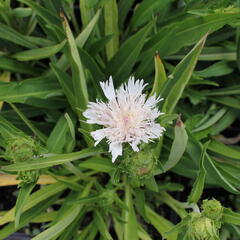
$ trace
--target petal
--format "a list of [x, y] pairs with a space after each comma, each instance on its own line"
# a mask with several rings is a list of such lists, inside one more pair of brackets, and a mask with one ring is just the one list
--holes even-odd
[[112, 78], [110, 75], [109, 81], [104, 82], [100, 82], [101, 87], [107, 99], [108, 98], [110, 100], [114, 99], [116, 96], [114, 87]]
[[139, 150], [139, 149], [137, 145], [139, 144], [139, 141], [137, 140], [131, 143], [129, 143], [131, 146], [133, 150], [133, 151], [138, 152]]
[[112, 162], [116, 162], [115, 161], [117, 157], [122, 155], [122, 144], [120, 143], [110, 143], [109, 148], [109, 152], [113, 153], [112, 154]]
[[152, 139], [157, 138], [163, 135], [163, 133], [165, 130], [165, 128], [163, 127], [161, 127], [161, 125], [157, 123], [153, 123], [149, 128], [148, 130], [148, 134], [147, 132], [149, 138]]
[[129, 94], [135, 97], [137, 97], [142, 94], [142, 92], [145, 86], [149, 84], [144, 84], [143, 80], [137, 80], [135, 81], [134, 77], [130, 77], [128, 82], [129, 83], [125, 84], [125, 88], [126, 88]]
[[96, 141], [94, 145], [96, 146], [102, 139], [106, 137], [105, 133], [105, 129], [100, 129], [98, 130], [97, 130], [93, 132], [91, 132], [91, 135], [94, 139]]

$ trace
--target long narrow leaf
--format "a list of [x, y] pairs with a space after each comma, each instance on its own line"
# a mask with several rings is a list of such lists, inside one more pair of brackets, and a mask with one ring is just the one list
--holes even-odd
[[20, 219], [22, 211], [23, 208], [31, 192], [35, 185], [35, 183], [31, 183], [27, 184], [24, 184], [22, 185], [20, 190], [18, 196], [16, 203], [15, 212], [15, 228], [17, 229], [19, 227]]
[[22, 51], [24, 52], [19, 52], [11, 56], [14, 58], [15, 58], [20, 61], [24, 61], [37, 60], [41, 59], [48, 58], [57, 53], [63, 48], [66, 42], [66, 40], [65, 40], [60, 43], [56, 45], [51, 46], [43, 48], [38, 48], [30, 50]]
[[167, 171], [176, 165], [181, 158], [186, 148], [188, 140], [188, 136], [184, 125], [181, 120], [178, 120], [175, 126], [174, 131], [174, 139], [167, 162], [165, 163], [163, 167], [164, 171]]
[[192, 74], [196, 64], [199, 55], [201, 51], [206, 40], [207, 35], [205, 35], [196, 45], [191, 51], [176, 67], [173, 73], [172, 74], [173, 78], [172, 81], [168, 81], [166, 85], [164, 86], [163, 97], [166, 97], [163, 108], [166, 109], [167, 114], [168, 113], [172, 113], [177, 103], [181, 97], [184, 90]]
[[188, 202], [191, 203], [197, 203], [199, 200], [203, 192], [205, 179], [206, 175], [206, 170], [204, 166], [205, 156], [205, 154], [209, 143], [208, 141], [205, 145], [204, 143], [204, 147], [203, 147], [200, 159], [199, 170], [197, 178], [195, 181], [190, 194], [188, 198]]
[[32, 131], [43, 143], [46, 143], [47, 137], [39, 130], [29, 121], [26, 117], [15, 105], [11, 104], [10, 104], [11, 106], [14, 110], [25, 123]]
[[53, 156], [41, 158], [36, 158], [30, 162], [24, 163], [18, 163], [3, 167], [4, 170], [9, 171], [20, 171], [27, 170], [40, 169], [57, 165], [61, 164], [80, 159], [88, 157], [95, 155], [100, 154], [102, 151], [96, 148], [89, 148], [82, 150], [82, 151], [64, 154], [60, 154]]
[[115, 55], [111, 60], [107, 68], [108, 75], [112, 75], [116, 83], [119, 84], [125, 80], [125, 78], [129, 76], [142, 48], [144, 44], [144, 42], [150, 31], [152, 29], [153, 23], [149, 22], [151, 23], [148, 24], [139, 31], [132, 36], [122, 44], [118, 51]]
[[126, 223], [124, 225], [124, 240], [136, 240], [138, 239], [138, 235], [137, 222], [135, 212], [133, 207], [133, 203], [130, 186], [127, 184], [126, 183], [125, 192], [125, 203], [128, 209], [129, 210], [124, 209], [124, 219]]
[[108, 35], [113, 34], [113, 36], [106, 46], [106, 51], [108, 60], [110, 60], [116, 53], [118, 49], [119, 45], [119, 41], [118, 18], [118, 14], [117, 1], [115, 0], [107, 0], [104, 5], [104, 10], [105, 30], [105, 35]]

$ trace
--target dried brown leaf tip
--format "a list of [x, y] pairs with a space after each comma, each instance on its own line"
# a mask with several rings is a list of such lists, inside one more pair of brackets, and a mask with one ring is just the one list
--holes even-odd
[[180, 114], [176, 122], [176, 126], [181, 127], [185, 126], [184, 125], [181, 119], [181, 115]]

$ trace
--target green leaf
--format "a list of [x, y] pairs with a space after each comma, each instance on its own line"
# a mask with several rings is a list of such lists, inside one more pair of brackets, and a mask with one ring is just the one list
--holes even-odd
[[180, 119], [178, 120], [177, 121], [174, 130], [174, 138], [170, 152], [167, 162], [165, 163], [163, 167], [164, 171], [167, 171], [173, 167], [178, 163], [182, 156], [185, 151], [187, 144], [188, 140], [188, 136], [184, 125]]
[[61, 22], [60, 20], [54, 13], [48, 9], [41, 6], [33, 1], [29, 0], [19, 0], [19, 1], [28, 5], [40, 16], [47, 22], [53, 24], [59, 24], [60, 26]]
[[88, 25], [92, 18], [93, 14], [93, 9], [89, 8], [88, 7], [89, 0], [81, 0], [79, 3], [80, 7], [80, 11], [81, 19], [83, 25], [85, 28], [87, 24]]
[[18, 229], [23, 208], [28, 198], [36, 183], [31, 183], [27, 184], [23, 184], [20, 189], [17, 199], [15, 209], [15, 228]]
[[0, 101], [10, 102], [15, 103], [24, 103], [30, 98], [38, 98], [45, 99], [52, 96], [60, 95], [62, 94], [62, 90], [61, 90], [59, 85], [55, 79], [53, 79], [46, 77], [36, 77], [38, 78], [33, 78], [21, 81], [22, 82], [17, 82], [1, 83], [0, 86]]
[[15, 73], [29, 74], [34, 76], [38, 74], [39, 74], [39, 70], [37, 68], [30, 66], [29, 65], [29, 64], [22, 63], [20, 62], [7, 57], [1, 56], [0, 57], [0, 69], [3, 70], [9, 71]]
[[167, 236], [172, 234], [176, 232], [180, 232], [184, 231], [184, 227], [188, 224], [189, 224], [190, 220], [191, 220], [191, 216], [189, 215], [185, 217], [180, 221], [182, 222], [180, 222], [174, 226], [168, 231], [164, 233], [164, 237], [168, 237]]
[[69, 25], [66, 18], [63, 16], [63, 23], [65, 31], [67, 36], [69, 49], [69, 53], [71, 64], [72, 73], [73, 79], [73, 84], [77, 106], [78, 107], [82, 109], [85, 109], [88, 101], [88, 92], [86, 84], [86, 80], [83, 67], [82, 64], [78, 51], [75, 40]]
[[13, 8], [13, 13], [14, 17], [19, 18], [23, 18], [28, 17], [32, 15], [32, 9], [30, 8], [26, 8], [18, 7], [14, 9]]
[[228, 208], [224, 208], [223, 217], [223, 222], [226, 223], [237, 225], [239, 225], [240, 227], [240, 214], [232, 211], [232, 210]]
[[138, 235], [141, 240], [152, 240], [152, 239], [148, 233], [142, 228], [140, 224], [138, 224]]
[[21, 46], [28, 48], [36, 48], [37, 46], [29, 40], [28, 40], [27, 36], [22, 35], [22, 34], [17, 31], [16, 31], [12, 28], [2, 23], [0, 23], [0, 38], [14, 43]]
[[91, 158], [81, 162], [79, 165], [79, 167], [84, 168], [91, 169], [96, 171], [109, 173], [115, 169], [116, 169], [116, 166], [112, 163], [110, 159], [99, 157], [94, 157], [92, 158]]
[[239, 111], [235, 109], [231, 109], [231, 107], [221, 119], [221, 121], [217, 122], [214, 127], [214, 128], [211, 129], [211, 135], [213, 135], [213, 136], [218, 134], [223, 131], [223, 130], [227, 128], [235, 121], [239, 114]]
[[125, 19], [127, 16], [129, 12], [129, 8], [130, 10], [133, 4], [134, 4], [134, 0], [130, 0], [126, 1], [125, 0], [121, 0], [118, 2], [118, 6], [119, 14], [118, 12], [119, 18], [119, 23], [122, 29]]
[[137, 222], [135, 212], [134, 210], [132, 196], [130, 187], [126, 182], [125, 193], [125, 203], [128, 209], [129, 210], [123, 209], [123, 211], [125, 224], [124, 225], [124, 240], [138, 240], [138, 236], [137, 231], [138, 233], [137, 226]]
[[215, 181], [228, 191], [235, 194], [240, 194], [240, 191], [235, 188], [221, 173], [217, 167], [215, 165], [212, 159], [206, 154], [206, 157], [207, 161], [205, 163], [205, 168], [207, 169], [207, 173], [212, 177], [213, 177]]
[[[143, 76], [150, 68], [150, 73], [152, 68], [151, 63], [151, 58], [157, 50], [160, 54], [161, 58], [165, 58], [166, 56], [171, 56], [167, 59], [170, 59], [172, 54], [177, 52], [185, 46], [191, 45], [195, 43], [205, 34], [209, 31], [215, 31], [220, 28], [226, 24], [231, 23], [237, 21], [238, 15], [238, 9], [236, 12], [229, 10], [229, 11], [219, 13], [215, 13], [204, 16], [198, 17], [194, 16], [190, 16], [185, 18], [181, 21], [174, 21], [170, 24], [166, 24], [166, 26], [161, 28], [146, 44], [144, 47], [144, 51], [141, 55], [141, 63], [138, 69], [138, 76]], [[225, 59], [223, 60], [232, 59], [236, 60], [236, 52], [226, 54], [222, 53], [216, 55], [216, 53], [210, 54], [208, 50], [205, 55], [208, 55], [200, 58], [200, 60], [219, 59]]]
[[109, 41], [110, 41], [113, 36], [112, 34], [107, 36], [102, 37], [97, 40], [93, 41], [92, 45], [91, 43], [90, 45], [87, 49], [89, 54], [93, 57], [100, 53], [101, 52]]
[[66, 43], [66, 40], [65, 40], [60, 43], [56, 45], [51, 46], [43, 48], [38, 48], [30, 50], [22, 51], [24, 52], [19, 52], [11, 56], [14, 58], [15, 58], [20, 61], [24, 61], [37, 60], [51, 57], [51, 56], [56, 54], [57, 53], [63, 48]]
[[209, 100], [219, 103], [223, 105], [237, 109], [240, 109], [240, 100], [238, 98], [227, 96], [223, 96], [219, 97], [208, 97]]
[[[236, 52], [232, 50], [227, 49], [222, 47], [204, 47], [204, 48], [202, 51], [202, 52], [199, 57], [199, 60], [204, 61], [216, 61], [220, 60], [227, 61], [235, 61], [236, 59]], [[166, 60], [180, 60], [184, 58], [185, 54], [185, 53], [182, 54], [170, 56], [165, 57]]]
[[70, 76], [65, 72], [58, 68], [56, 64], [51, 63], [50, 65], [58, 80], [60, 85], [61, 85], [63, 91], [68, 100], [68, 101], [71, 106], [73, 110], [74, 112], [75, 110], [75, 105], [76, 105], [75, 101], [73, 88]]
[[[217, 167], [219, 171], [223, 176], [225, 178], [232, 184], [237, 188], [239, 188], [240, 184], [240, 180], [239, 175], [240, 165], [234, 165], [230, 167], [229, 165], [225, 164], [224, 165], [217, 162], [215, 164]], [[235, 173], [236, 171], [237, 169], [237, 173]]]
[[188, 202], [191, 203], [197, 203], [199, 200], [203, 192], [205, 180], [206, 174], [206, 170], [204, 166], [205, 156], [207, 148], [208, 148], [209, 142], [208, 142], [204, 144], [201, 154], [199, 163], [199, 170], [198, 175], [194, 183], [190, 194], [188, 197]]
[[95, 155], [100, 154], [102, 151], [96, 148], [87, 148], [83, 150], [82, 151], [64, 154], [58, 154], [58, 155], [40, 158], [36, 158], [30, 162], [26, 163], [18, 163], [3, 167], [4, 171], [22, 171], [27, 170], [40, 169], [57, 165], [80, 159], [89, 157]]
[[[55, 200], [60, 196], [54, 196], [44, 201], [33, 208], [22, 214], [19, 226], [19, 229], [22, 228], [28, 224], [31, 220], [35, 218], [39, 215], [44, 211], [49, 208], [53, 204], [57, 201]], [[16, 232], [17, 229], [14, 227], [14, 223], [9, 223], [9, 224], [3, 227], [0, 231], [0, 239], [5, 239], [12, 234]]]
[[145, 23], [151, 19], [154, 15], [156, 13], [161, 14], [164, 10], [164, 8], [172, 1], [170, 0], [163, 0], [159, 1], [151, 0], [144, 0], [146, 1], [142, 1], [137, 7], [133, 14], [131, 21], [130, 25], [131, 23], [132, 28], [135, 28]]
[[[30, 195], [26, 203], [23, 208], [22, 212], [24, 212], [32, 208], [38, 204], [51, 197], [57, 194], [62, 192], [63, 190], [67, 188], [64, 184], [60, 183], [55, 183], [44, 187]], [[15, 207], [12, 208], [12, 209], [8, 211], [5, 215], [0, 218], [0, 225], [6, 224], [7, 223], [11, 221], [14, 221], [15, 217], [14, 213], [15, 211]]]
[[151, 97], [154, 94], [156, 94], [156, 96], [159, 96], [163, 86], [167, 80], [167, 78], [164, 66], [160, 58], [159, 54], [156, 54], [154, 59], [155, 61], [155, 75], [153, 87], [151, 92], [150, 95]]
[[38, 46], [43, 47], [47, 47], [53, 45], [54, 45], [55, 42], [51, 40], [45, 38], [32, 36], [27, 36], [27, 39]]
[[69, 128], [67, 120], [63, 114], [59, 119], [51, 133], [47, 141], [47, 147], [50, 153], [62, 153], [65, 145], [66, 145], [67, 141], [67, 134], [69, 134]]
[[[143, 49], [139, 58], [140, 59], [140, 63], [136, 71], [136, 73], [138, 77], [147, 76], [152, 73], [153, 70], [152, 59], [156, 52], [160, 54], [161, 59], [163, 59], [170, 49], [169, 43], [172, 41], [172, 33], [173, 35], [176, 31], [175, 27], [170, 29], [164, 34], [159, 37], [158, 40], [158, 45], [155, 50], [145, 51], [143, 47]], [[147, 41], [146, 46], [148, 43]]]
[[143, 190], [139, 188], [140, 189], [135, 189], [136, 198], [135, 199], [135, 205], [137, 210], [144, 219], [146, 219], [145, 206], [146, 201], [145, 196], [144, 190]]
[[86, 240], [88, 238], [90, 240], [94, 240], [96, 235], [97, 235], [98, 232], [97, 229], [93, 223], [92, 221], [91, 223], [84, 228], [79, 234], [78, 236], [78, 240]]
[[153, 175], [152, 177], [151, 177], [145, 181], [145, 184], [146, 188], [150, 190], [155, 192], [159, 192], [158, 185]]
[[49, 222], [53, 220], [56, 216], [57, 215], [57, 211], [52, 211], [50, 212], [46, 212], [45, 214], [45, 212], [39, 215], [35, 218], [32, 220], [31, 221], [32, 223], [36, 223]]
[[216, 112], [213, 116], [206, 121], [204, 122], [199, 126], [197, 124], [197, 127], [192, 130], [192, 132], [196, 132], [204, 130], [212, 126], [223, 117], [227, 110], [227, 108], [221, 108], [220, 110]]
[[183, 60], [177, 65], [172, 74], [172, 78], [171, 81], [166, 82], [164, 86], [163, 93], [163, 97], [166, 97], [166, 100], [164, 102], [163, 109], [166, 109], [167, 114], [168, 113], [172, 113], [177, 103], [181, 97], [184, 90], [187, 85], [190, 78], [197, 62], [198, 57], [201, 51], [206, 40], [207, 35], [205, 35], [195, 46]]
[[69, 127], [69, 131], [73, 140], [75, 141], [76, 136], [75, 131], [75, 124], [76, 122], [74, 116], [67, 113], [65, 113], [64, 116], [67, 121], [68, 127]]
[[12, 138], [16, 136], [19, 136], [26, 137], [26, 134], [19, 129], [14, 126], [14, 125], [4, 118], [5, 117], [0, 116], [0, 128], [1, 136], [6, 140], [10, 138]]
[[204, 78], [215, 77], [216, 77], [229, 74], [235, 70], [231, 67], [230, 67], [227, 61], [222, 61], [215, 63], [210, 66], [206, 69], [199, 71], [194, 72], [199, 76]]
[[[210, 30], [215, 31], [220, 28], [226, 24], [231, 23], [237, 19], [239, 14], [239, 10], [232, 13], [230, 9], [229, 12], [213, 13], [206, 16], [197, 17], [195, 16], [190, 16], [181, 21], [174, 21], [170, 24], [168, 24], [164, 27], [155, 35], [148, 41], [144, 48], [145, 51], [143, 52], [142, 56], [149, 56], [150, 52], [153, 55], [158, 50], [162, 58], [168, 55], [178, 52], [183, 46], [187, 46], [191, 45], [195, 43], [205, 34]], [[171, 32], [171, 35], [168, 45], [163, 46], [161, 43], [162, 37], [166, 35], [169, 32]], [[172, 32], [170, 30], [175, 29]]]
[[[216, 184], [222, 187], [228, 191], [232, 193], [239, 194], [239, 192], [221, 173], [217, 167], [214, 162], [206, 152], [205, 163], [204, 163], [207, 173], [207, 179], [211, 180], [211, 184]], [[195, 178], [196, 174], [195, 169], [196, 161], [196, 156], [200, 156], [200, 155], [202, 151], [202, 146], [200, 142], [195, 139], [191, 133], [188, 133], [189, 137], [189, 143], [187, 147], [187, 151], [188, 153], [191, 157], [191, 159], [189, 159], [188, 163], [184, 162], [186, 163], [184, 164], [188, 164], [188, 168], [192, 168], [192, 178]], [[195, 164], [192, 164], [192, 162], [195, 162]], [[186, 165], [184, 165], [182, 171]], [[180, 174], [184, 174], [183, 170], [182, 173]], [[186, 173], [186, 168], [185, 171]]]
[[79, 231], [79, 224], [84, 218], [86, 213], [85, 210], [81, 211], [80, 213], [74, 220], [68, 228], [63, 231], [59, 237], [59, 240], [65, 240], [74, 239]]
[[[75, 205], [71, 207], [63, 215], [59, 221], [43, 232], [37, 235], [36, 237], [32, 238], [32, 240], [49, 240], [56, 237], [68, 227], [78, 216], [82, 210], [83, 209], [83, 205]], [[81, 197], [84, 197], [88, 195], [90, 191], [92, 184], [90, 181], [81, 194]]]
[[129, 38], [123, 43], [118, 51], [111, 60], [107, 67], [108, 75], [112, 75], [114, 80], [117, 85], [121, 83], [126, 79], [124, 78], [129, 77], [129, 76], [132, 70], [132, 68], [136, 62], [139, 54], [144, 44], [145, 40], [153, 26], [153, 23], [149, 22], [151, 23], [148, 24], [132, 36]]
[[[85, 110], [87, 106], [88, 100], [88, 91], [86, 81], [85, 73], [79, 54], [75, 40], [70, 28], [70, 27], [64, 15], [63, 17], [62, 15], [64, 28], [67, 36], [69, 49], [68, 53], [69, 55], [71, 64], [73, 88], [75, 93], [74, 96], [76, 100], [76, 108], [79, 108]], [[81, 123], [81, 128], [90, 132], [92, 128], [93, 127], [89, 124], [85, 123], [84, 118], [81, 112], [77, 112], [80, 120], [84, 120]], [[92, 144], [88, 139], [84, 137], [88, 145], [88, 146], [92, 146]]]
[[230, 86], [230, 87], [214, 89], [202, 91], [202, 93], [206, 96], [220, 96], [229, 95], [233, 95], [237, 94], [236, 95], [240, 94], [240, 85], [235, 85], [234, 83], [234, 86]]
[[101, 215], [99, 211], [95, 211], [94, 216], [94, 221], [99, 231], [103, 238], [103, 239], [108, 240], [113, 240], [113, 239], [110, 234], [108, 230], [104, 220]]
[[46, 143], [47, 137], [33, 125], [33, 123], [27, 119], [25, 115], [14, 105], [10, 103], [11, 106], [14, 110], [24, 122], [39, 139], [44, 143]]
[[105, 30], [105, 35], [108, 35], [113, 34], [113, 36], [106, 46], [106, 52], [108, 60], [110, 60], [116, 53], [118, 51], [119, 43], [118, 16], [118, 9], [116, 0], [106, 0], [104, 6], [104, 10]]
[[81, 56], [84, 67], [88, 69], [89, 70], [91, 74], [93, 79], [94, 79], [94, 83], [99, 87], [99, 82], [105, 80], [105, 75], [100, 68], [93, 57], [84, 50], [83, 49], [79, 49], [79, 52]]
[[[98, 10], [94, 17], [91, 20], [88, 24], [83, 30], [76, 38], [75, 41], [78, 48], [82, 48], [85, 44], [89, 38], [90, 34], [93, 32], [94, 28], [95, 27], [100, 16], [101, 10]], [[67, 56], [66, 58], [66, 54], [64, 54], [57, 63], [56, 66], [62, 70], [63, 70], [67, 67], [64, 66], [68, 65], [69, 62]]]
[[[169, 221], [163, 217], [159, 215], [149, 207], [147, 205], [146, 208], [146, 214], [149, 221], [156, 229], [159, 233], [163, 236], [164, 233], [170, 230], [171, 230], [174, 225]], [[174, 232], [175, 233], [173, 233], [166, 237], [166, 240], [175, 240], [179, 239], [177, 237], [178, 234]]]
[[237, 150], [218, 141], [214, 140], [212, 140], [208, 147], [208, 149], [214, 152], [222, 155], [228, 157], [239, 160], [240, 158], [240, 152]]

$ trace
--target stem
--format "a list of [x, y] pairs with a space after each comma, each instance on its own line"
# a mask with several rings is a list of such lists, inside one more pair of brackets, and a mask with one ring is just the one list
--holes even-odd
[[170, 195], [167, 192], [163, 191], [162, 191], [158, 194], [160, 194], [159, 198], [161, 201], [167, 205], [177, 213], [182, 219], [188, 215], [187, 211], [182, 207], [182, 203], [175, 199]]

